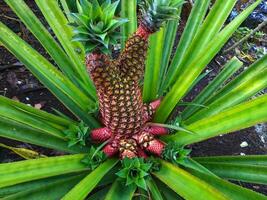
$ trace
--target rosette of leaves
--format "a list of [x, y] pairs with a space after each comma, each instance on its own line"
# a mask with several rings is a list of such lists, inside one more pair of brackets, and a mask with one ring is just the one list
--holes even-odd
[[83, 122], [81, 122], [77, 125], [70, 124], [69, 129], [68, 129], [64, 131], [65, 137], [68, 141], [68, 146], [70, 147], [74, 145], [79, 144], [85, 146], [86, 144], [86, 139], [88, 138], [89, 134], [89, 127], [84, 124], [86, 123]]
[[140, 2], [141, 11], [143, 18], [141, 22], [145, 25], [143, 26], [147, 28], [150, 32], [154, 32], [160, 28], [162, 24], [162, 21], [165, 21], [179, 18], [178, 12], [178, 8], [185, 2], [182, 0], [167, 0], [167, 3], [166, 0], [145, 0]]
[[189, 149], [185, 149], [176, 143], [172, 143], [172, 142], [167, 144], [163, 152], [162, 157], [166, 160], [176, 164], [182, 164], [184, 160], [184, 158], [185, 160], [190, 153], [192, 151]]
[[134, 184], [143, 189], [147, 190], [146, 181], [145, 181], [149, 176], [149, 172], [152, 166], [152, 163], [146, 163], [143, 158], [136, 158], [132, 159], [126, 158], [121, 161], [122, 165], [122, 169], [118, 172], [115, 174], [118, 176], [122, 179], [125, 179], [125, 183], [127, 187], [128, 186], [132, 184]]
[[95, 169], [107, 158], [103, 151], [99, 150], [96, 148], [92, 146], [90, 149], [88, 154], [86, 154], [86, 156], [80, 161], [83, 163], [91, 170], [94, 170]]
[[78, 0], [77, 3], [78, 13], [73, 13], [69, 14], [75, 19], [75, 22], [70, 24], [74, 27], [74, 34], [73, 41], [79, 41], [83, 43], [85, 48], [85, 52], [88, 53], [95, 51], [105, 53], [110, 53], [109, 47], [117, 43], [117, 41], [120, 37], [120, 33], [116, 31], [117, 28], [127, 21], [127, 19], [118, 18], [114, 18], [115, 12], [118, 5], [120, 1], [116, 1], [111, 4], [111, 0], [107, 1], [92, 0], [91, 2], [87, 0]]

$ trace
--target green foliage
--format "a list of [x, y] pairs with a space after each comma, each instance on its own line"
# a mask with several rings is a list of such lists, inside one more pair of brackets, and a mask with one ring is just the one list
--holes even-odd
[[115, 30], [128, 20], [124, 19], [114, 18], [114, 15], [119, 2], [119, 1], [112, 3], [108, 1], [102, 1], [95, 0], [91, 2], [87, 0], [78, 0], [77, 3], [78, 13], [71, 13], [71, 16], [74, 18], [75, 22], [71, 24], [74, 28], [74, 34], [73, 41], [78, 41], [83, 43], [85, 48], [86, 54], [95, 51], [99, 51], [105, 53], [111, 53], [110, 46], [116, 44], [121, 34]]
[[170, 141], [174, 141], [182, 146], [200, 141], [223, 134], [225, 134], [237, 130], [251, 126], [251, 125], [267, 121], [267, 95], [263, 95], [253, 100], [248, 101], [233, 107], [225, 110], [219, 113], [197, 121], [193, 123], [186, 127], [193, 131], [197, 131], [197, 134], [189, 134], [185, 132], [177, 132], [176, 134], [167, 136], [163, 140]]
[[185, 158], [190, 154], [191, 150], [182, 148], [179, 144], [173, 143], [169, 142], [171, 143], [168, 143], [164, 150], [162, 154], [162, 157], [166, 160], [175, 164], [181, 164], [183, 163]]
[[62, 199], [63, 200], [71, 200], [75, 199], [77, 200], [81, 200], [85, 199], [88, 194], [92, 191], [105, 175], [106, 174], [115, 166], [118, 161], [117, 159], [109, 159], [100, 165], [93, 171], [83, 179], [65, 195]]
[[86, 140], [88, 140], [88, 138], [90, 131], [89, 127], [85, 125], [85, 123], [81, 121], [78, 125], [73, 125], [71, 124], [67, 130], [64, 130], [65, 138], [68, 139], [69, 143], [68, 141], [69, 147], [70, 147], [74, 145], [79, 144], [85, 146], [86, 144]]
[[210, 185], [194, 176], [185, 170], [169, 163], [165, 161], [161, 161], [162, 166], [160, 171], [152, 173], [156, 176], [156, 177], [181, 196], [185, 199], [204, 200], [212, 200], [227, 199], [221, 192]]
[[151, 167], [149, 171], [151, 174], [151, 172], [155, 172], [160, 170], [161, 165], [158, 159], [152, 156], [146, 159], [146, 163], [147, 163], [151, 164]]
[[[156, 113], [155, 121], [160, 122], [166, 121], [177, 104], [187, 92], [190, 87], [194, 82], [201, 72], [205, 67], [220, 50], [223, 46], [229, 39], [235, 31], [240, 25], [258, 5], [261, 1], [257, 1], [246, 9], [237, 17], [233, 21], [220, 31], [223, 24], [235, 3], [235, 1], [227, 1], [227, 2], [218, 0], [200, 28], [191, 44], [187, 54], [182, 58], [185, 61], [181, 64], [184, 68], [181, 72], [177, 78], [170, 91], [166, 95]], [[223, 17], [215, 17], [218, 15]], [[220, 9], [223, 7], [224, 10]]]
[[[225, 65], [223, 69], [217, 76], [206, 88], [202, 90], [200, 94], [196, 97], [194, 99], [191, 103], [196, 104], [206, 104], [206, 103], [211, 96], [213, 96], [220, 87], [244, 64], [237, 59], [235, 57], [232, 59]], [[185, 110], [182, 112], [182, 116], [183, 120], [185, 120], [190, 116], [191, 116], [197, 111], [203, 108], [195, 106], [187, 106]], [[206, 108], [208, 108], [207, 105]]]
[[178, 15], [179, 7], [185, 2], [182, 0], [145, 0], [140, 2], [142, 17], [142, 23], [144, 23], [146, 28], [152, 32], [158, 31], [164, 21], [177, 19]]
[[[96, 98], [96, 92], [93, 85], [88, 76], [86, 76], [86, 69], [84, 66], [83, 62], [85, 54], [82, 48], [82, 44], [72, 41], [71, 43], [70, 41], [73, 35], [73, 32], [70, 26], [66, 26], [68, 21], [61, 9], [57, 1], [48, 1], [36, 0], [35, 2], [41, 11], [49, 25], [55, 34], [62, 47], [66, 53], [69, 58], [75, 65], [72, 70], [76, 71], [79, 75], [79, 81], [81, 81], [85, 84], [79, 87], [84, 88], [83, 91], [87, 91], [86, 94], [95, 101]], [[27, 20], [32, 20], [31, 18]]]
[[84, 154], [78, 154], [74, 155], [69, 155], [54, 157], [35, 159], [28, 160], [11, 163], [0, 164], [0, 173], [1, 177], [0, 188], [26, 182], [55, 176], [65, 174], [87, 170], [86, 169], [85, 165], [81, 163], [81, 160], [84, 156]]
[[90, 152], [86, 154], [86, 156], [80, 161], [83, 163], [87, 166], [88, 166], [89, 169], [92, 170], [96, 169], [104, 160], [106, 160], [107, 157], [105, 153], [104, 155], [104, 152], [100, 150], [100, 151], [94, 147], [92, 146], [89, 151]]
[[126, 187], [125, 186], [121, 181], [117, 179], [112, 185], [110, 189], [104, 199], [107, 200], [118, 200], [122, 199], [127, 200], [131, 200], [133, 198], [135, 190], [137, 189], [136, 185], [133, 185], [133, 184]]
[[[189, 158], [190, 150], [183, 148], [188, 145], [267, 121], [267, 95], [253, 96], [267, 87], [266, 69], [267, 56], [265, 55], [237, 77], [231, 76], [243, 65], [236, 57], [227, 62], [224, 68], [212, 82], [208, 84], [192, 102], [184, 102], [183, 98], [207, 73], [203, 72], [205, 68], [234, 33], [234, 39], [238, 40], [251, 31], [245, 28], [237, 28], [261, 1], [259, 0], [252, 4], [225, 27], [224, 24], [236, 1], [217, 0], [209, 10], [210, 0], [196, 0], [175, 52], [173, 52], [183, 0], [124, 0], [120, 1], [102, 0], [67, 0], [53, 1], [35, 0], [36, 3], [55, 35], [55, 39], [23, 0], [4, 0], [38, 40], [53, 60], [49, 61], [5, 25], [0, 22], [0, 44], [5, 47], [19, 59], [78, 119], [72, 119], [61, 113], [51, 114], [1, 96], [0, 101], [0, 136], [7, 138], [73, 154], [54, 157], [44, 157], [35, 151], [0, 144], [1, 147], [6, 148], [30, 160], [0, 164], [0, 199], [48, 199], [80, 200], [85, 199], [94, 200], [99, 198], [108, 200], [131, 199], [143, 199], [144, 192], [149, 192], [153, 200], [177, 199], [204, 200], [231, 199], [235, 200], [254, 199], [267, 199], [265, 196], [227, 181], [227, 179], [254, 183], [267, 184], [267, 156], [230, 156]], [[152, 124], [176, 130], [171, 134], [160, 138], [167, 143], [161, 158], [155, 158], [150, 156], [146, 159], [139, 158], [118, 160], [107, 158], [101, 149], [108, 141], [100, 145], [92, 145], [89, 138], [91, 130], [102, 124], [94, 117], [98, 105], [95, 88], [87, 73], [84, 63], [85, 53], [80, 42], [85, 43], [85, 52], [99, 51], [110, 54], [111, 46], [121, 38], [123, 48], [126, 39], [137, 29], [137, 4], [141, 2], [142, 17], [140, 23], [152, 31], [161, 30], [149, 39], [149, 50], [144, 81], [143, 97], [147, 102], [165, 95]], [[177, 106], [186, 107], [178, 116], [173, 114]], [[257, 40], [263, 35], [258, 31], [250, 41]], [[169, 19], [166, 25], [161, 23]], [[115, 17], [120, 12], [121, 18]], [[77, 34], [72, 38], [73, 31]]]
[[137, 27], [137, 6], [138, 2], [134, 1], [125, 0], [121, 0], [120, 2], [121, 4], [121, 8], [120, 15], [123, 19], [124, 18], [128, 19], [128, 22], [123, 24], [121, 27], [121, 47], [123, 48], [125, 45], [126, 41], [131, 34], [133, 34]]
[[215, 188], [223, 192], [225, 196], [229, 199], [238, 200], [253, 199], [262, 200], [266, 200], [266, 196], [263, 195], [259, 193], [257, 193], [252, 190], [247, 189], [242, 187], [240, 187], [237, 185], [222, 179], [213, 175], [209, 175], [204, 173], [202, 173], [197, 170], [192, 170], [191, 168], [190, 173], [191, 173], [195, 176], [206, 182], [211, 185]]
[[[200, 26], [202, 23], [208, 9], [210, 2], [209, 0], [202, 1], [198, 0], [199, 1], [195, 1], [194, 7], [192, 9], [189, 18], [181, 36], [180, 41], [175, 52], [174, 56], [172, 60], [170, 60], [170, 65], [166, 71], [165, 74], [164, 80], [163, 80], [161, 85], [160, 92], [161, 95], [165, 92], [169, 90], [170, 85], [173, 83], [182, 67], [180, 67], [181, 65], [182, 59], [180, 59], [186, 57], [187, 50], [190, 46], [197, 33], [200, 28]], [[169, 54], [171, 53], [170, 51]]]
[[145, 179], [147, 179], [149, 175], [149, 172], [152, 166], [152, 164], [151, 163], [147, 163], [141, 158], [134, 158], [132, 159], [126, 158], [121, 161], [122, 163], [122, 169], [118, 172], [116, 173], [118, 177], [124, 179], [126, 187], [132, 184], [134, 184], [139, 187], [144, 189], [147, 190], [146, 182]]

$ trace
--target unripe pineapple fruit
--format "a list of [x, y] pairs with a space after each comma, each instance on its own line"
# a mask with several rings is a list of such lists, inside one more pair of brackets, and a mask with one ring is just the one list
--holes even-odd
[[143, 78], [148, 46], [148, 39], [149, 35], [157, 31], [165, 21], [177, 18], [177, 10], [183, 1], [179, 0], [146, 0], [141, 3], [141, 11], [142, 15], [139, 22], [139, 26], [136, 32], [130, 37], [126, 43], [125, 48], [117, 59], [113, 60], [110, 57], [111, 48], [118, 38], [119, 34], [116, 30], [121, 24], [127, 21], [124, 19], [115, 18], [114, 14], [119, 1], [112, 3], [108, 0], [100, 2], [96, 0], [80, 0], [77, 4], [79, 12], [71, 14], [75, 18], [74, 29], [75, 34], [74, 40], [82, 42], [85, 48], [87, 54], [86, 59], [86, 67], [96, 87], [99, 103], [101, 117], [101, 121], [105, 127], [98, 129], [92, 131], [91, 136], [94, 141], [99, 142], [110, 141], [103, 149], [107, 156], [113, 156], [119, 153], [121, 158], [130, 157], [146, 157], [145, 151], [160, 156], [163, 151], [165, 144], [154, 138], [154, 135], [163, 134], [167, 134], [168, 131], [164, 128], [154, 127], [148, 127], [146, 123], [151, 120], [154, 112], [159, 105], [160, 101], [158, 100], [149, 104], [143, 104], [141, 90], [138, 82]]

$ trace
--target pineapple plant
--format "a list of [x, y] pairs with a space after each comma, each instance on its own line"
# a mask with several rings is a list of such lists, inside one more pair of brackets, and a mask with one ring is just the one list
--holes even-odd
[[[146, 125], [146, 122], [151, 120], [156, 109], [160, 105], [160, 100], [156, 100], [149, 104], [144, 104], [142, 99], [141, 90], [139, 83], [144, 76], [145, 60], [147, 55], [148, 41], [148, 36], [159, 30], [163, 23], [167, 21], [178, 17], [178, 9], [182, 2], [182, 0], [162, 2], [160, 1], [144, 1], [141, 9], [142, 13], [140, 20], [138, 29], [127, 41], [124, 49], [117, 59], [113, 60], [106, 53], [111, 51], [110, 48], [116, 41], [119, 36], [115, 29], [126, 20], [120, 19], [113, 19], [115, 11], [119, 1], [112, 3], [105, 2], [101, 4], [96, 1], [92, 3], [85, 1], [78, 2], [79, 13], [71, 13], [75, 20], [73, 25], [75, 33], [74, 40], [83, 42], [87, 54], [85, 62], [88, 71], [96, 87], [99, 103], [100, 117], [102, 122], [105, 127], [92, 130], [91, 135], [92, 139], [97, 142], [111, 141], [102, 149], [107, 156], [113, 156], [119, 152], [121, 158], [130, 157], [147, 157], [144, 150], [159, 156], [162, 154], [165, 144], [153, 137], [156, 135], [163, 135], [168, 133], [167, 128]], [[93, 13], [92, 10], [98, 10]]]
[[[231, 77], [243, 64], [235, 57], [226, 63], [221, 73], [191, 102], [183, 102], [183, 98], [202, 77], [201, 73], [240, 25], [259, 4], [260, 0], [255, 1], [230, 23], [224, 26], [226, 20], [237, 0], [229, 1], [217, 0], [210, 9], [211, 0], [196, 0], [174, 54], [171, 56], [182, 6], [185, 2], [181, 0], [123, 0], [119, 1], [103, 0], [66, 0], [54, 1], [34, 0], [56, 37], [56, 41], [23, 0], [4, 0], [40, 42], [55, 63], [54, 66], [0, 21], [0, 42], [22, 62], [77, 118], [73, 119], [58, 111], [54, 114], [39, 110], [0, 95], [0, 136], [57, 150], [71, 155], [48, 157], [28, 149], [16, 148], [1, 144], [1, 148], [8, 148], [27, 160], [0, 164], [0, 199], [66, 199], [142, 199], [146, 197], [157, 200], [168, 199], [187, 199], [191, 200], [212, 199], [267, 199], [264, 195], [229, 182], [231, 180], [262, 184], [267, 184], [266, 155], [234, 156], [191, 157], [188, 145], [267, 121], [267, 95], [250, 98], [267, 87], [266, 70], [267, 56], [265, 55], [237, 77]], [[112, 55], [114, 45], [120, 43], [123, 49], [117, 57]], [[186, 106], [178, 115], [173, 114], [177, 106]]]

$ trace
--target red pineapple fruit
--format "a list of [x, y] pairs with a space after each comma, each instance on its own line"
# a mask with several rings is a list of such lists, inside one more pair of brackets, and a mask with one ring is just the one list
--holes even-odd
[[[110, 139], [110, 142], [105, 146], [103, 150], [108, 156], [112, 156], [119, 152], [121, 158], [127, 157], [131, 158], [137, 156], [146, 157], [144, 150], [160, 156], [164, 148], [165, 144], [159, 140], [155, 139], [153, 135], [158, 135], [159, 129], [150, 127], [150, 131], [144, 133], [147, 141], [144, 142], [143, 133], [146, 128], [146, 122], [152, 119], [153, 114], [160, 103], [160, 100], [156, 100], [148, 105], [143, 103], [142, 98], [141, 89], [138, 83], [143, 78], [144, 74], [145, 61], [147, 54], [149, 35], [157, 31], [165, 21], [175, 18], [178, 6], [181, 4], [182, 0], [169, 0], [165, 1], [159, 0], [145, 0], [141, 6], [142, 17], [140, 19], [140, 24], [137, 30], [128, 40], [125, 48], [117, 59], [113, 60], [109, 57], [110, 48], [116, 41], [118, 34], [114, 30], [126, 21], [123, 19], [114, 18], [114, 14], [119, 1], [112, 3], [107, 1], [101, 4], [96, 1], [81, 0], [78, 4], [79, 12], [71, 14], [75, 19], [74, 30], [76, 34], [74, 40], [81, 41], [84, 45], [87, 54], [86, 59], [86, 67], [96, 87], [99, 103], [99, 107], [102, 121], [105, 127], [93, 130], [91, 134], [92, 139], [97, 142], [103, 142]], [[102, 11], [100, 12], [94, 12], [93, 8]], [[161, 129], [161, 134], [168, 133]]]

